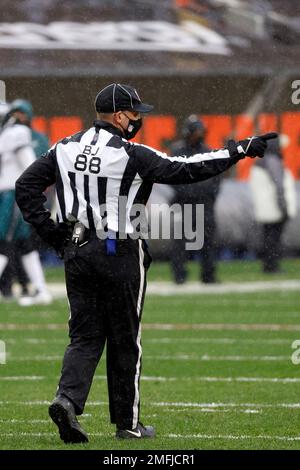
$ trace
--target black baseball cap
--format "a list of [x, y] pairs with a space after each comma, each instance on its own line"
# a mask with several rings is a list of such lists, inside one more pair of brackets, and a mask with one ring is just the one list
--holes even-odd
[[101, 90], [97, 95], [95, 101], [95, 107], [97, 112], [102, 113], [111, 113], [123, 110], [131, 110], [142, 113], [147, 113], [153, 110], [154, 106], [148, 104], [142, 103], [140, 98], [135, 88], [131, 86], [117, 83], [112, 83]]

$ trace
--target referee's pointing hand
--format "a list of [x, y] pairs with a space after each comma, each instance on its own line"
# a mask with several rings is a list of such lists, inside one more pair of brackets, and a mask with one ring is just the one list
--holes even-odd
[[254, 157], [258, 157], [262, 158], [267, 147], [267, 141], [278, 137], [278, 134], [274, 132], [270, 132], [262, 135], [257, 136], [253, 136], [247, 139], [243, 140], [237, 142], [237, 149], [240, 154], [244, 154], [246, 156]]

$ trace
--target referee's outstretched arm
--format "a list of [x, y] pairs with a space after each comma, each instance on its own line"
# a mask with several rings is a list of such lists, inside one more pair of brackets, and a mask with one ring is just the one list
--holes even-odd
[[[231, 140], [225, 148], [201, 154], [196, 154], [190, 157], [181, 156], [171, 157], [148, 146], [130, 143], [124, 139], [119, 140], [129, 158], [129, 165], [135, 170], [142, 180], [154, 183], [177, 184], [189, 184], [207, 179], [225, 171], [240, 160], [248, 156], [253, 157], [257, 156], [262, 157], [266, 146], [266, 142], [269, 138], [273, 138], [277, 134], [272, 133], [238, 142]], [[36, 228], [47, 223], [50, 229], [53, 223], [50, 219], [50, 213], [44, 206], [46, 199], [43, 193], [50, 186], [56, 182], [59, 174], [59, 164], [56, 150], [59, 143], [43, 156], [30, 165], [16, 182], [16, 199], [26, 221], [32, 224]]]
[[128, 154], [133, 158], [133, 165], [142, 179], [153, 183], [170, 184], [189, 184], [205, 180], [220, 173], [225, 171], [242, 158], [245, 157], [239, 154], [233, 146], [231, 151], [226, 148], [205, 153], [198, 154], [188, 157], [183, 155], [179, 156], [169, 157], [168, 155], [146, 146], [134, 144], [128, 144], [132, 146], [127, 149]]

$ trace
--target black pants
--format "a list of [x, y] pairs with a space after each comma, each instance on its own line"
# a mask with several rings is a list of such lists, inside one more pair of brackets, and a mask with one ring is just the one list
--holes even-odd
[[82, 414], [90, 389], [95, 371], [106, 343], [106, 361], [110, 412], [111, 422], [123, 429], [132, 429], [136, 427], [139, 417], [139, 384], [141, 368], [141, 317], [146, 286], [146, 272], [152, 259], [141, 240], [117, 240], [117, 254], [113, 256], [106, 255], [106, 242], [93, 237], [88, 243], [76, 249], [71, 245], [66, 249], [65, 260], [66, 285], [70, 308], [69, 333], [71, 341], [66, 350], [57, 395], [63, 394], [74, 403], [76, 414]]
[[[203, 283], [216, 282], [216, 248], [215, 235], [216, 227], [214, 213], [214, 201], [204, 204], [204, 243], [200, 252], [201, 254], [201, 274], [200, 276]], [[187, 260], [187, 253], [185, 247], [186, 240], [183, 238], [181, 239], [173, 240], [171, 253], [170, 254], [171, 264], [174, 276], [176, 282], [181, 282], [185, 281], [187, 277], [187, 273], [185, 265]], [[192, 230], [196, 230], [194, 226]]]
[[275, 223], [263, 224], [263, 252], [262, 254], [263, 268], [265, 272], [275, 272], [279, 270], [279, 264], [282, 254], [281, 237], [283, 230], [284, 226], [284, 222]]

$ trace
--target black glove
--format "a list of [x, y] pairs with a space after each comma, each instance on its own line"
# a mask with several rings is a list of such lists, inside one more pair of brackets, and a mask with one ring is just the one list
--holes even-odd
[[267, 134], [257, 136], [253, 136], [247, 139], [236, 142], [233, 140], [228, 141], [228, 149], [231, 156], [236, 156], [238, 160], [247, 156], [254, 158], [254, 157], [258, 157], [262, 158], [267, 147], [267, 141], [274, 138], [278, 138], [278, 134], [274, 132], [266, 133]]
[[64, 223], [55, 224], [52, 219], [48, 219], [47, 221], [38, 227], [36, 227], [36, 231], [41, 238], [48, 244], [55, 249], [60, 258], [63, 258], [64, 250], [66, 242], [71, 239], [72, 234], [72, 230], [68, 224]]

